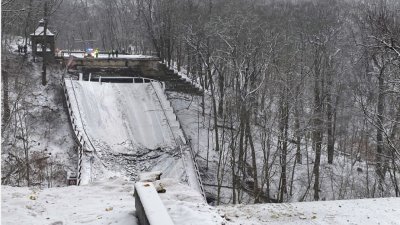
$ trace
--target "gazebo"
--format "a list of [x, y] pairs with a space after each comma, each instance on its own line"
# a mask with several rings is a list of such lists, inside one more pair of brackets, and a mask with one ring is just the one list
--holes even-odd
[[55, 35], [48, 29], [46, 29], [46, 39], [44, 39], [44, 32], [45, 20], [41, 19], [38, 26], [34, 32], [34, 33], [30, 34], [32, 45], [32, 54], [35, 56], [43, 56], [42, 48], [42, 44], [46, 43], [46, 54], [49, 56], [54, 57], [55, 51]]

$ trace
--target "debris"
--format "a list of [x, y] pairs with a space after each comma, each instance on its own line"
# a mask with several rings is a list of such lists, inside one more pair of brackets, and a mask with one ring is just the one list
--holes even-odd
[[270, 216], [272, 217], [271, 218], [275, 219], [279, 218], [279, 216], [275, 214], [274, 214]]
[[37, 199], [37, 195], [33, 194], [32, 193], [29, 197], [30, 200], [36, 200]]
[[299, 218], [304, 220], [308, 218], [307, 217], [303, 215], [300, 215]]

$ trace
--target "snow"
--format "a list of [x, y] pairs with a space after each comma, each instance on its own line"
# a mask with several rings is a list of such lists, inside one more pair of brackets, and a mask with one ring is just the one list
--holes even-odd
[[153, 172], [149, 172], [141, 173], [139, 176], [141, 182], [151, 182], [157, 180], [159, 180], [162, 174], [162, 171], [151, 171]]
[[[193, 171], [185, 171], [184, 166], [190, 160], [176, 157], [179, 153], [170, 136], [182, 136], [178, 128], [167, 136], [162, 135], [152, 136], [158, 145], [137, 133], [141, 131], [150, 132], [155, 129], [167, 134], [172, 131], [166, 128], [165, 115], [161, 114], [161, 105], [166, 108], [167, 116], [173, 127], [179, 126], [166, 99], [160, 86], [156, 85], [154, 91], [146, 84], [113, 84], [78, 81], [71, 81], [69, 85], [70, 96], [75, 96], [70, 91], [76, 91], [78, 101], [73, 103], [74, 111], [82, 110], [81, 129], [88, 129], [90, 137], [94, 142], [99, 155], [93, 155], [99, 163], [91, 164], [89, 158], [85, 159], [86, 170], [92, 173], [100, 173], [99, 168], [104, 163], [103, 178], [109, 178], [101, 181], [96, 181], [88, 185], [40, 189], [34, 188], [2, 186], [2, 224], [133, 224], [137, 224], [133, 194], [133, 182], [124, 179], [125, 173], [115, 167], [119, 162], [124, 169], [134, 167], [132, 173], [136, 174], [140, 171], [163, 171], [162, 177], [173, 177], [177, 180], [165, 179], [154, 182], [156, 187], [161, 186], [168, 191], [159, 195], [174, 224], [280, 224], [397, 224], [400, 213], [400, 198], [394, 198], [274, 204], [242, 205], [212, 207], [206, 204], [201, 194], [176, 180], [191, 182], [195, 175]], [[73, 145], [66, 115], [61, 113], [62, 103], [51, 98], [58, 89], [51, 86], [44, 88], [38, 85], [36, 89], [29, 89], [29, 94], [26, 98], [36, 106], [31, 109], [35, 114], [38, 107], [55, 111], [59, 115], [50, 133], [52, 138], [44, 138], [38, 135], [45, 132], [45, 127], [40, 124], [35, 128], [34, 138], [36, 142], [44, 143], [53, 155], [59, 154], [66, 161], [66, 149]], [[197, 126], [195, 119], [199, 110], [199, 100], [197, 100], [196, 109], [186, 110], [186, 103], [176, 101], [181, 118], [192, 140], [192, 144], [200, 144], [200, 154], [204, 159], [208, 147], [213, 145], [212, 140], [207, 144], [208, 133], [206, 129], [200, 129], [199, 140], [196, 136]], [[32, 68], [32, 76], [40, 83], [40, 71], [36, 63]], [[130, 144], [121, 144], [120, 133], [131, 140]], [[54, 74], [49, 77], [51, 84], [60, 78]], [[167, 149], [161, 151], [153, 148], [164, 144]], [[141, 125], [137, 126], [127, 122], [127, 117]], [[116, 157], [120, 153], [129, 154], [125, 159]], [[157, 103], [155, 92], [160, 93], [161, 102]], [[134, 160], [120, 162], [129, 159], [134, 154]], [[33, 150], [41, 150], [38, 144]], [[136, 112], [140, 112], [139, 118], [135, 117]], [[150, 123], [157, 128], [149, 126], [144, 123]], [[219, 216], [224, 216], [228, 222]], [[81, 103], [85, 101], [88, 105]]]
[[[116, 174], [129, 177], [134, 181], [140, 172], [162, 170], [165, 177], [173, 178], [194, 184], [192, 174], [193, 168], [188, 168], [181, 157], [181, 145], [186, 142], [170, 103], [163, 92], [163, 85], [157, 82], [145, 83], [106, 83], [70, 80], [66, 78], [65, 82], [77, 128], [84, 137], [85, 143], [92, 143], [85, 147], [95, 153], [86, 153], [83, 162], [82, 184], [90, 181], [103, 179]], [[197, 188], [195, 184], [190, 186]]]
[[225, 214], [224, 216], [229, 222], [229, 224], [253, 225], [266, 224], [297, 224], [301, 225], [312, 224], [324, 224], [328, 225], [345, 224], [399, 224], [400, 212], [400, 198], [382, 198], [378, 199], [344, 200], [294, 203], [270, 204], [246, 205], [224, 206], [219, 206], [218, 208], [221, 214]]
[[160, 194], [160, 197], [168, 211], [175, 225], [183, 224], [186, 225], [219, 225], [226, 224], [226, 222], [219, 214], [216, 208], [211, 206], [206, 203], [200, 193], [192, 189], [187, 186], [177, 182], [171, 179], [165, 179], [160, 181], [156, 181], [155, 184], [156, 188], [159, 184], [166, 189], [166, 194]]
[[105, 83], [81, 81], [67, 81], [66, 84], [70, 97], [76, 95], [79, 109], [72, 110], [75, 112], [80, 111], [81, 118], [86, 131], [92, 141], [97, 149], [109, 148], [114, 152], [126, 153], [136, 148], [142, 148], [155, 149], [159, 147], [164, 148], [171, 148], [176, 147], [173, 136], [156, 98], [155, 93], [150, 83], [139, 84], [135, 83], [127, 84]]
[[[41, 189], [33, 189], [25, 187], [18, 187], [2, 186], [2, 198], [1, 202], [2, 224], [14, 225], [27, 224], [35, 225], [50, 224], [107, 224], [134, 225], [138, 224], [135, 207], [135, 201], [133, 196], [134, 188], [134, 183], [120, 178], [113, 177], [113, 178], [100, 182], [95, 182], [89, 185]], [[185, 225], [189, 224], [196, 225], [214, 225], [223, 224], [224, 220], [220, 217], [216, 208], [207, 205], [202, 199], [201, 195], [187, 186], [179, 183], [171, 179], [163, 179], [156, 182], [155, 186], [162, 185], [167, 191], [159, 195], [169, 214], [175, 225]]]
[[174, 225], [162, 202], [154, 186], [151, 182], [138, 182], [134, 184], [136, 193], [139, 198], [144, 210], [146, 216], [148, 220], [151, 225]]
[[179, 77], [184, 80], [191, 83], [191, 85], [193, 85], [197, 88], [202, 91], [204, 91], [208, 94], [210, 94], [208, 90], [203, 90], [203, 88], [200, 84], [200, 82], [199, 77], [197, 80], [193, 80], [189, 77], [186, 69], [182, 68], [181, 68], [180, 72], [174, 62], [174, 65], [170, 67], [174, 72], [174, 73], [178, 74]]
[[[44, 28], [43, 26], [40, 26], [34, 31], [35, 32], [29, 35], [33, 36], [43, 36], [44, 32]], [[54, 35], [48, 28], [46, 31], [46, 36], [54, 36]]]
[[6, 186], [2, 186], [2, 224], [29, 224], [33, 225], [54, 224], [137, 224], [137, 220], [135, 216], [134, 202], [134, 198], [132, 197], [133, 187], [132, 183], [117, 179], [101, 183], [96, 183], [86, 186], [73, 186], [57, 188], [39, 189], [21, 188]]
[[[206, 204], [198, 192], [172, 179], [164, 179], [154, 182], [154, 186], [161, 186], [166, 189], [166, 193], [158, 194], [175, 225], [186, 224], [197, 225], [211, 225], [226, 224], [230, 225], [289, 224], [385, 224], [398, 224], [400, 212], [400, 198], [390, 198], [351, 200], [272, 204], [242, 205], [234, 205], [213, 207]], [[44, 224], [109, 224], [134, 225], [138, 223], [135, 214], [135, 204], [133, 196], [134, 183], [117, 177], [100, 182], [95, 182], [89, 185], [39, 189], [34, 188], [2, 186], [2, 197], [1, 204], [2, 224], [16, 225], [23, 224], [39, 225]]]
[[[46, 157], [46, 161], [42, 161], [47, 165], [55, 165], [50, 177], [49, 172], [50, 166], [43, 170], [38, 163], [32, 163], [33, 176], [31, 176], [32, 183], [42, 182], [41, 185], [48, 186], [65, 185], [66, 172], [75, 171], [77, 163], [74, 139], [70, 129], [68, 118], [64, 108], [64, 101], [60, 89], [60, 71], [53, 67], [48, 67], [47, 83], [46, 87], [41, 85], [41, 63], [33, 63], [31, 55], [23, 55], [16, 53], [7, 55], [11, 65], [12, 77], [9, 81], [10, 88], [9, 93], [10, 99], [10, 103], [19, 109], [14, 115], [7, 126], [2, 131], [2, 173], [6, 174], [16, 168], [12, 165], [19, 162], [5, 158], [11, 153], [22, 159], [24, 153], [23, 149], [24, 143], [20, 140], [15, 140], [15, 136], [20, 136], [20, 127], [15, 124], [20, 124], [17, 119], [19, 115], [26, 117], [29, 132], [27, 133], [28, 141], [27, 145], [29, 149], [31, 158], [38, 157]], [[8, 184], [18, 185], [17, 179], [20, 179], [19, 185], [24, 185], [25, 181], [19, 178], [18, 173], [13, 173]], [[24, 39], [21, 37], [15, 37], [10, 47], [12, 52], [17, 48], [17, 44], [22, 44]], [[40, 177], [44, 177], [43, 181]]]

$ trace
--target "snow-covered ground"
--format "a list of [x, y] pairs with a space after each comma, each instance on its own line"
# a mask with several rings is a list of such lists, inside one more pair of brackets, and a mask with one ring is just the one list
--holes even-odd
[[[10, 104], [11, 116], [8, 121], [2, 123], [2, 178], [2, 182], [13, 185], [26, 185], [26, 181], [23, 175], [23, 170], [17, 168], [24, 156], [24, 149], [28, 150], [31, 162], [31, 184], [47, 186], [54, 186], [65, 185], [65, 181], [67, 172], [75, 171], [77, 162], [75, 145], [72, 133], [70, 127], [67, 114], [65, 113], [64, 102], [60, 86], [61, 70], [57, 65], [52, 65], [47, 68], [47, 86], [41, 85], [41, 62], [35, 63], [31, 55], [19, 54], [17, 51], [17, 44], [23, 44], [23, 37], [16, 37], [12, 41], [8, 43], [2, 54], [2, 68], [8, 71], [9, 103]], [[41, 161], [36, 159], [46, 159]]]
[[[109, 224], [132, 225], [138, 224], [137, 219], [135, 214], [134, 187], [132, 182], [118, 178], [112, 178], [101, 182], [95, 182], [89, 185], [42, 189], [21, 188], [6, 186], [2, 186], [1, 215], [2, 224], [13, 225], [20, 225], [24, 224], [37, 225], [50, 224], [54, 225], [71, 224]], [[158, 181], [157, 185], [161, 184], [166, 189], [165, 193], [159, 195], [175, 225], [184, 225], [188, 224], [197, 225], [212, 225], [222, 224], [224, 220], [219, 215], [217, 209], [207, 205], [202, 199], [202, 195], [186, 186], [169, 179]]]
[[[159, 195], [175, 225], [217, 225], [228, 224], [237, 225], [284, 224], [358, 224], [362, 225], [373, 224], [385, 224], [392, 225], [399, 224], [400, 206], [400, 198], [391, 198], [313, 202], [274, 204], [240, 205], [220, 206], [216, 208], [208, 205], [203, 201], [201, 195], [187, 186], [170, 179], [158, 181], [167, 191]], [[2, 224], [13, 225], [27, 224], [34, 225], [50, 224], [54, 225], [71, 224], [107, 224], [134, 225], [138, 223], [135, 214], [135, 202], [133, 196], [133, 182], [114, 177], [101, 182], [95, 182], [89, 185], [42, 189], [36, 189], [21, 187], [2, 186], [1, 215]]]
[[382, 224], [393, 225], [400, 224], [400, 198], [382, 198], [380, 199], [341, 200], [335, 201], [325, 201], [311, 202], [293, 203], [271, 204], [244, 205], [224, 206], [219, 206], [218, 208], [221, 214], [225, 213], [225, 217], [229, 222], [229, 224], [254, 225], [269, 224], [273, 225], [280, 224], [294, 224], [298, 225], [315, 224], [333, 225], [340, 224], [356, 224], [363, 225]]

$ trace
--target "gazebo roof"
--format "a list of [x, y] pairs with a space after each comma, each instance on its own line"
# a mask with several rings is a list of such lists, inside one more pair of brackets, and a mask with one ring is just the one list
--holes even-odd
[[[30, 36], [43, 36], [44, 34], [44, 21], [42, 18], [39, 22], [39, 25], [34, 32], [35, 33], [30, 34]], [[48, 29], [46, 29], [46, 36], [54, 36], [54, 34]]]

